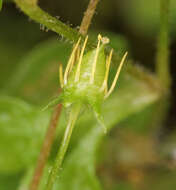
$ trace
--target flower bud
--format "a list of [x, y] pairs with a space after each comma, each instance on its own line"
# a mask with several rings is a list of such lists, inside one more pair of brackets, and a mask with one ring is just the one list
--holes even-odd
[[111, 50], [109, 56], [106, 58], [104, 50], [105, 46], [109, 41], [109, 39], [105, 37], [101, 37], [101, 35], [98, 35], [98, 42], [96, 48], [85, 53], [85, 49], [88, 39], [88, 35], [86, 38], [80, 51], [79, 45], [81, 39], [76, 43], [70, 56], [67, 66], [65, 70], [64, 77], [62, 71], [62, 65], [60, 65], [60, 81], [62, 89], [62, 92], [59, 99], [65, 107], [71, 106], [73, 104], [90, 105], [94, 112], [98, 120], [103, 125], [103, 120], [101, 116], [101, 106], [105, 98], [107, 98], [112, 92], [114, 88], [116, 83], [122, 66], [126, 57], [127, 53], [123, 57], [119, 67], [118, 67], [116, 75], [112, 85], [109, 90], [107, 84], [109, 71], [113, 50]]

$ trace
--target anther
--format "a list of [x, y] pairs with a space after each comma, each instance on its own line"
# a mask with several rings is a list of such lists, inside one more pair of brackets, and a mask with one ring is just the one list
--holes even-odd
[[108, 44], [110, 40], [109, 39], [108, 37], [102, 37], [101, 41], [102, 41], [103, 44]]

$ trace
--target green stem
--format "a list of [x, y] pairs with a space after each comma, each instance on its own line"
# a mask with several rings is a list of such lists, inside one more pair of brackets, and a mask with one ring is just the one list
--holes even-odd
[[0, 0], [0, 10], [1, 12], [3, 1], [3, 0]]
[[48, 180], [47, 187], [46, 185], [46, 190], [52, 190], [54, 183], [59, 173], [60, 172], [58, 172], [61, 167], [63, 160], [69, 144], [73, 129], [75, 125], [75, 123], [77, 119], [80, 109], [80, 105], [74, 105], [71, 110], [68, 123], [66, 129], [61, 145], [61, 146], [57, 155], [56, 158], [55, 162], [49, 177]]
[[156, 60], [156, 71], [159, 79], [162, 85], [167, 89], [169, 89], [171, 84], [171, 80], [169, 66], [169, 10], [170, 0], [160, 0], [160, 31], [158, 41], [158, 46]]
[[84, 16], [82, 20], [79, 32], [83, 35], [86, 35], [87, 32], [91, 22], [93, 16], [95, 12], [96, 7], [99, 1], [100, 0], [90, 0], [88, 7], [85, 13], [84, 12]]
[[32, 3], [31, 4], [31, 0], [14, 0], [14, 1], [21, 10], [32, 19], [37, 22], [44, 25], [45, 26], [49, 29], [65, 37], [70, 40], [70, 41], [75, 42], [77, 41], [80, 35], [77, 31], [71, 28], [60, 21], [54, 17], [51, 16], [47, 13], [41, 9], [40, 8], [40, 7], [36, 5], [38, 4]]

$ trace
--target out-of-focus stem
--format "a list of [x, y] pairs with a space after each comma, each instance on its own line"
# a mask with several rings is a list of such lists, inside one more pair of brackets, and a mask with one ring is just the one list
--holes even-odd
[[46, 162], [48, 158], [51, 148], [51, 147], [53, 143], [55, 133], [57, 125], [60, 115], [62, 108], [62, 104], [58, 104], [53, 113], [51, 117], [50, 123], [47, 130], [43, 145], [42, 146], [37, 163], [37, 165], [34, 172], [33, 178], [30, 185], [30, 190], [37, 190], [40, 182], [40, 180], [42, 176], [43, 170], [46, 164]]
[[77, 31], [71, 28], [54, 17], [51, 16], [40, 8], [35, 2], [36, 2], [35, 0], [31, 1], [32, 0], [14, 0], [14, 1], [21, 10], [32, 19], [37, 22], [44, 25], [45, 26], [49, 29], [63, 36], [73, 42], [77, 41], [80, 35], [79, 34]]
[[[52, 17], [42, 10], [37, 6], [37, 0], [31, 0], [33, 1], [27, 0], [15, 0], [16, 4], [30, 17], [34, 20], [45, 25], [46, 26], [50, 29], [61, 35], [62, 35], [71, 40], [75, 41], [78, 36], [79, 36], [77, 32], [72, 29], [68, 27], [58, 20], [57, 20], [53, 17]], [[38, 160], [37, 165], [34, 172], [33, 178], [30, 185], [30, 190], [37, 190], [43, 173], [43, 170], [46, 164], [54, 138], [54, 136], [59, 118], [62, 108], [61, 104], [59, 104], [54, 111], [51, 117], [51, 121], [48, 128], [44, 141], [42, 148], [40, 152]], [[98, 2], [98, 0], [91, 0], [89, 4], [88, 9], [85, 14], [80, 28], [80, 33], [82, 34], [86, 34], [88, 30], [91, 20], [95, 11], [96, 6]], [[89, 25], [85, 26], [86, 22]], [[88, 15], [88, 19], [86, 18]], [[53, 27], [52, 23], [54, 23]]]
[[83, 35], [87, 35], [86, 34], [91, 23], [92, 18], [95, 12], [96, 7], [99, 1], [100, 0], [90, 0], [88, 7], [84, 14], [84, 16], [82, 20], [79, 32]]
[[169, 89], [171, 84], [171, 81], [169, 65], [169, 55], [170, 57], [169, 48], [169, 10], [170, 0], [160, 0], [160, 30], [158, 39], [158, 43], [156, 61], [156, 71], [159, 79], [164, 88]]
[[53, 167], [50, 174], [46, 188], [46, 190], [52, 190], [52, 188], [57, 177], [58, 174], [59, 176], [59, 169], [60, 169], [66, 152], [69, 144], [73, 129], [75, 125], [75, 123], [77, 119], [80, 109], [80, 105], [74, 105], [71, 109], [71, 110], [68, 122], [64, 136], [58, 153], [56, 157], [56, 159]]

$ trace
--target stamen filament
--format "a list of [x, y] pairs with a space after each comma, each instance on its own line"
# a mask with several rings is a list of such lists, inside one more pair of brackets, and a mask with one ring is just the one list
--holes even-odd
[[100, 34], [98, 36], [98, 42], [97, 46], [94, 60], [92, 68], [92, 71], [90, 79], [90, 80], [91, 85], [94, 81], [95, 72], [96, 68], [96, 64], [98, 56], [100, 45], [101, 40], [102, 38]]
[[86, 36], [83, 46], [81, 50], [81, 54], [80, 55], [78, 64], [75, 76], [75, 82], [79, 81], [80, 71], [82, 60], [86, 45], [87, 44], [88, 36]]
[[78, 47], [75, 53], [75, 55], [70, 67], [69, 72], [70, 73], [73, 67], [74, 63], [78, 62], [76, 61], [79, 60], [80, 54], [80, 47]]
[[59, 76], [61, 88], [63, 88], [64, 84], [63, 77], [63, 68], [61, 63], [59, 63]]
[[105, 96], [106, 99], [110, 94], [111, 94], [115, 87], [117, 81], [122, 67], [128, 53], [126, 52], [123, 57], [118, 68], [113, 82], [109, 90]]
[[109, 72], [110, 65], [112, 57], [113, 52], [113, 48], [110, 52], [109, 56], [107, 58], [106, 65], [106, 69], [104, 81], [102, 85], [101, 90], [105, 90], [103, 89], [107, 90], [107, 84]]
[[71, 66], [74, 59], [75, 53], [79, 45], [81, 38], [79, 38], [78, 41], [73, 49], [73, 50], [70, 57], [65, 71], [64, 78], [64, 84], [68, 83], [67, 82], [67, 77], [69, 72], [70, 66]]

